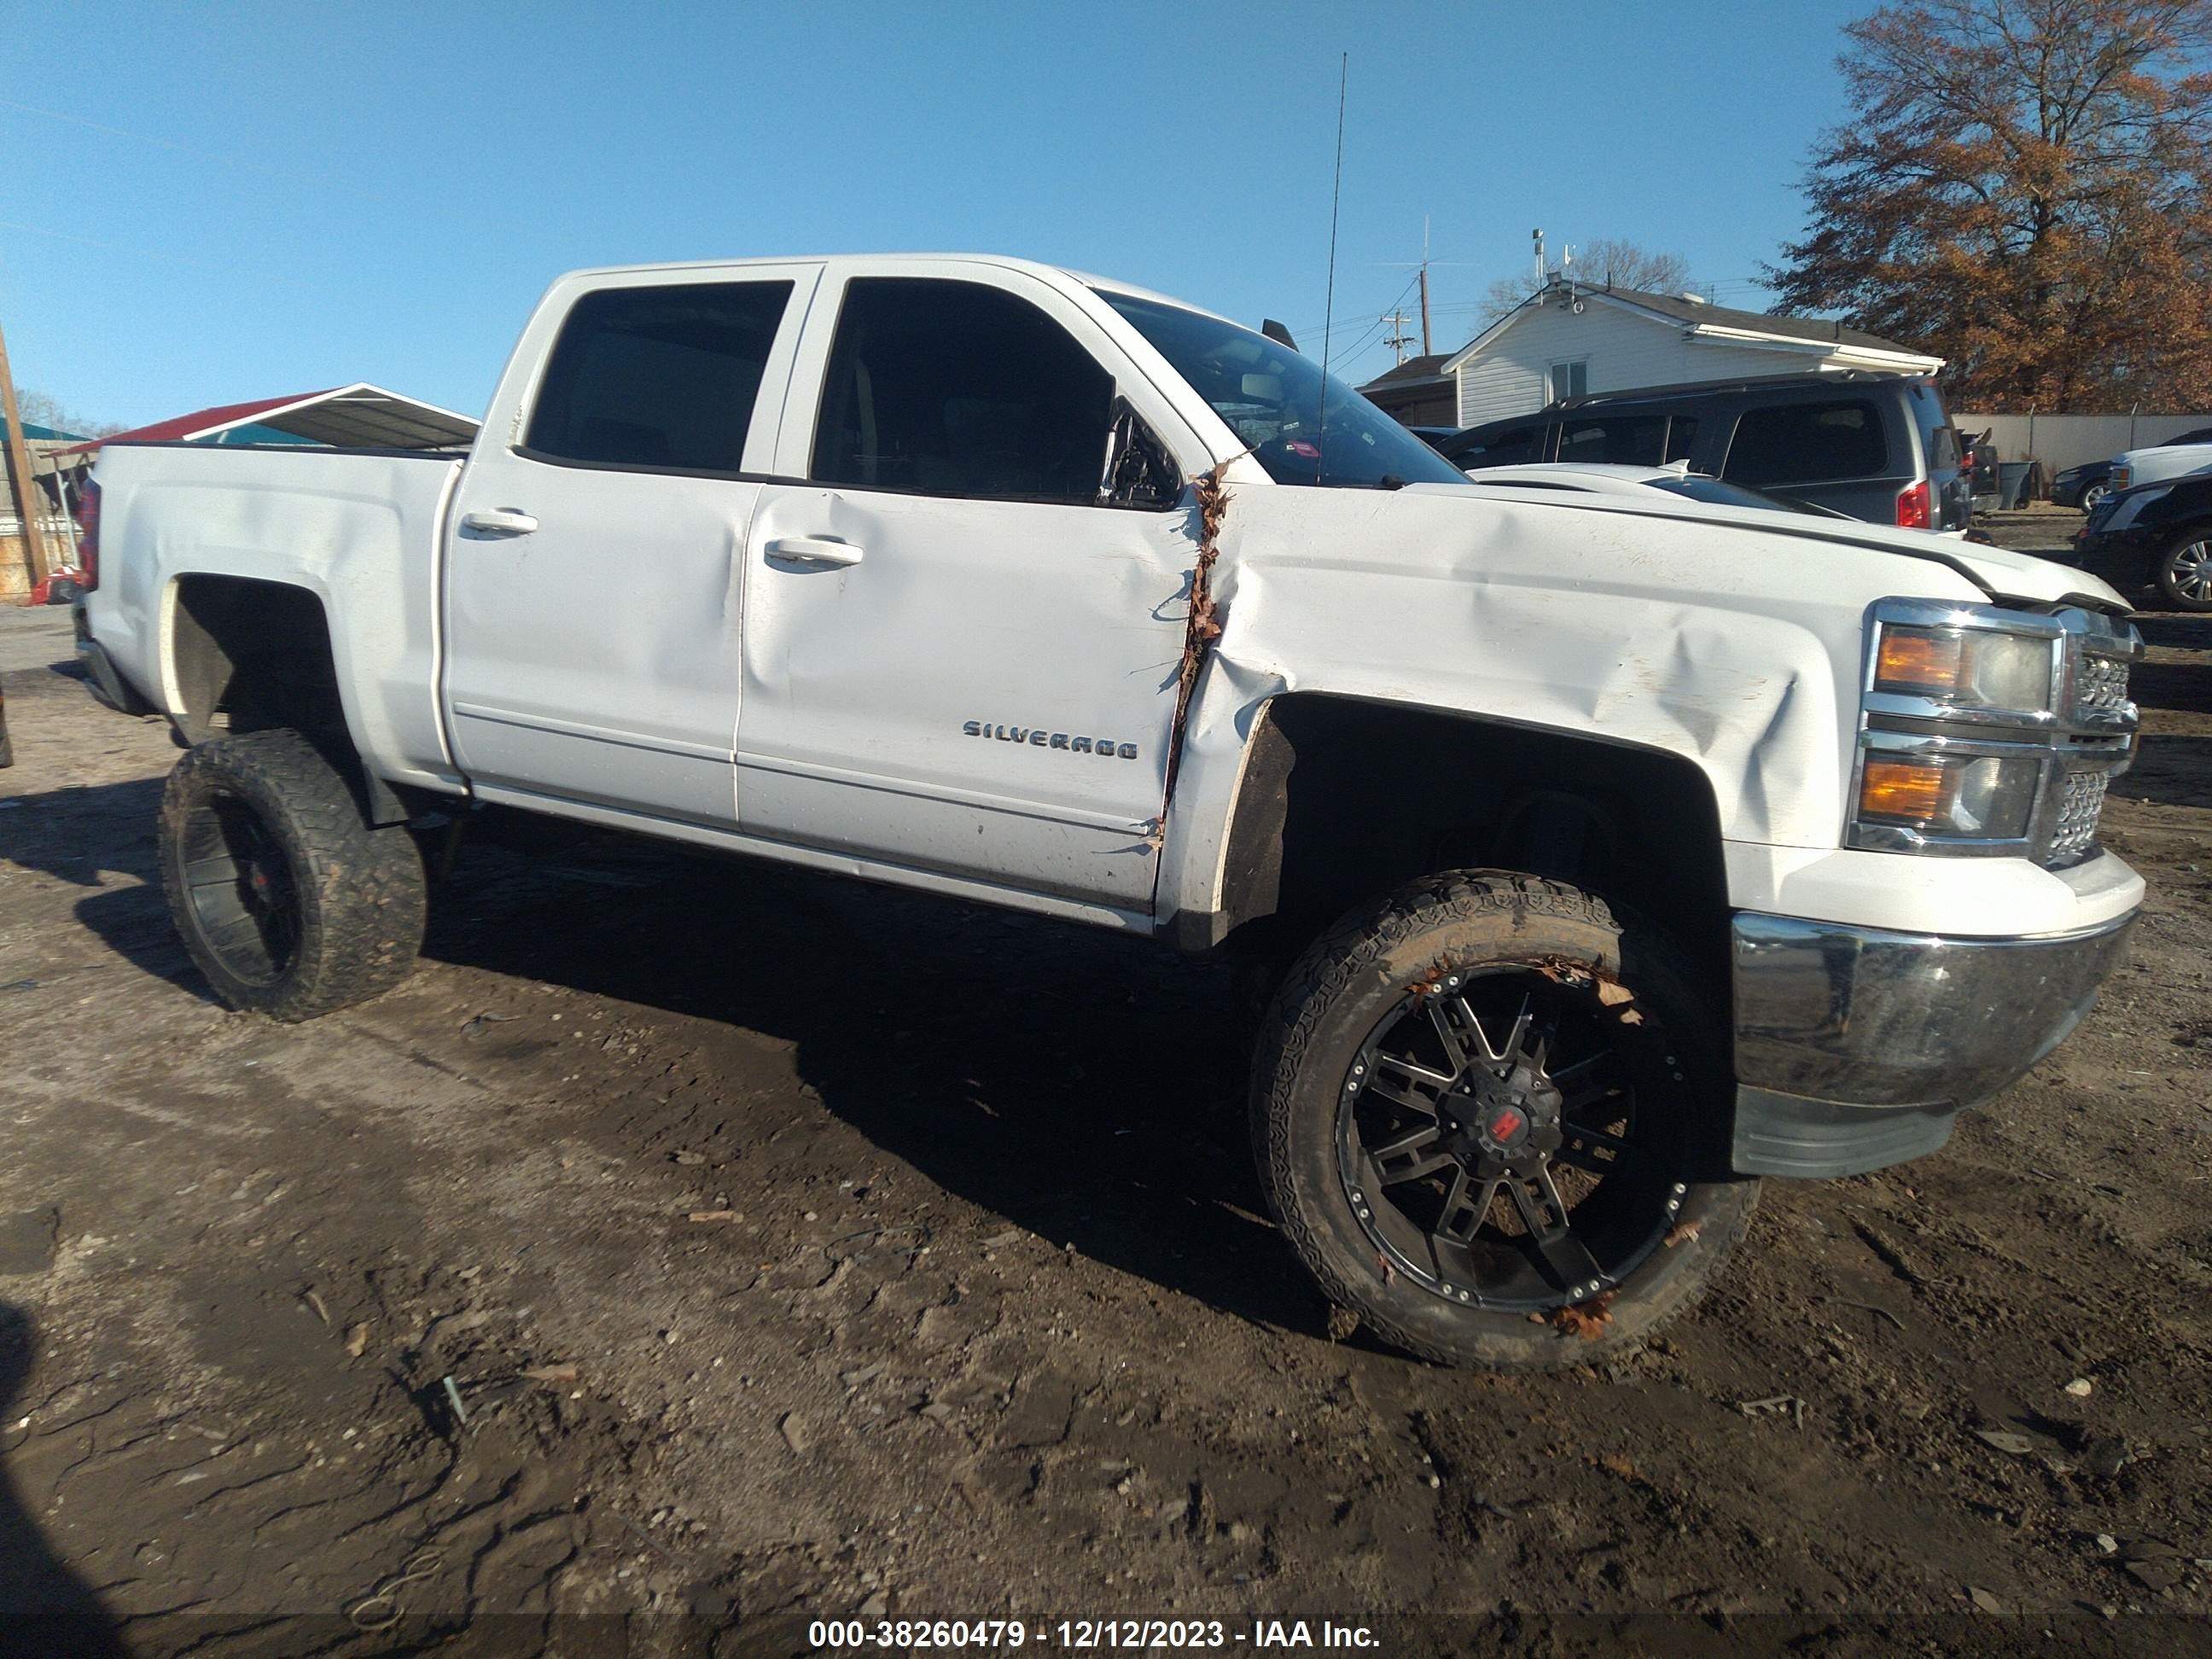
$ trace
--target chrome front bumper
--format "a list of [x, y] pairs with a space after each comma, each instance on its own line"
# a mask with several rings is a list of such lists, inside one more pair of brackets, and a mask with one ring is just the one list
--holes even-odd
[[1956, 1109], [1991, 1097], [2057, 1047], [2093, 1007], [2100, 985], [2124, 963], [2135, 913], [2093, 930], [2055, 938], [1971, 939], [1905, 933], [1741, 912], [1732, 925], [1737, 1098], [1732, 1159], [1740, 1173], [1823, 1176], [1862, 1172], [1934, 1151], [1948, 1139]]

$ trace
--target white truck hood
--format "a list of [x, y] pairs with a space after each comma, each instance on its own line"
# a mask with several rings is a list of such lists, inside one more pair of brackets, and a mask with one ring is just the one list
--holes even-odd
[[[1862, 522], [1755, 508], [1722, 507], [1653, 491], [1632, 495], [1568, 494], [1542, 495], [1547, 505], [1744, 528], [1770, 534], [1892, 553], [1943, 564], [1958, 572], [1997, 599], [2015, 599], [2037, 604], [2079, 603], [2120, 615], [2130, 609], [2121, 595], [2102, 580], [2076, 568], [2026, 554], [1924, 531], [1894, 529]], [[1426, 483], [1408, 486], [1409, 492], [1449, 496], [1462, 494], [1461, 486]], [[1489, 498], [1529, 501], [1531, 491], [1517, 489], [1481, 492]], [[1478, 483], [1465, 489], [1482, 490]]]
[[2128, 470], [2130, 487], [2212, 471], [2212, 444], [2151, 446], [2126, 451], [2112, 459], [2112, 466]]

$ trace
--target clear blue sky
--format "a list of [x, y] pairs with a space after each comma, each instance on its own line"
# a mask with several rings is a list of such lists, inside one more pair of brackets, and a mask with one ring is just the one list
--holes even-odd
[[1320, 354], [1340, 52], [1351, 53], [1335, 301], [1337, 366], [1362, 379], [1389, 365], [1373, 322], [1406, 288], [1430, 216], [1437, 348], [1462, 344], [1488, 282], [1525, 268], [1532, 227], [1556, 245], [1613, 235], [1684, 253], [1723, 303], [1765, 304], [1747, 280], [1802, 224], [1796, 178], [1816, 131], [1839, 117], [1838, 25], [1870, 7], [1848, 0], [1425, 3], [902, 3], [420, 5], [383, 0], [374, 5], [34, 6], [13, 9], [0, 104], [0, 313], [18, 378], [87, 418], [139, 422], [215, 404], [365, 379], [477, 414], [530, 305], [552, 275], [580, 264], [893, 248], [1018, 252], [1123, 277], [1250, 321], [1275, 315]]

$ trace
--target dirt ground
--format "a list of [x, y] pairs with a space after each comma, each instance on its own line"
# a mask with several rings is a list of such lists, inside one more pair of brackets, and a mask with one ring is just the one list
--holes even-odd
[[[297, 1029], [219, 1009], [173, 940], [154, 872], [155, 801], [175, 752], [164, 726], [102, 710], [75, 677], [64, 612], [0, 610], [0, 659], [17, 758], [0, 799], [0, 1610], [76, 1609], [86, 1652], [583, 1651], [728, 1653], [802, 1647], [808, 1618], [1162, 1617], [1381, 1620], [1446, 1648], [1569, 1652], [1738, 1635], [1753, 1650], [2205, 1651], [2212, 1575], [2212, 618], [2148, 616], [2144, 755], [2106, 808], [2106, 836], [2152, 883], [2132, 965], [2074, 1040], [1921, 1164], [1828, 1185], [1769, 1182], [1748, 1242], [1706, 1304], [1627, 1360], [1541, 1378], [1450, 1373], [1330, 1332], [1326, 1310], [1258, 1211], [1228, 985], [1216, 971], [1082, 931], [608, 838], [465, 850], [412, 981], [374, 1004]], [[2075, 516], [2038, 514], [1999, 526], [2008, 541], [2052, 540]]]

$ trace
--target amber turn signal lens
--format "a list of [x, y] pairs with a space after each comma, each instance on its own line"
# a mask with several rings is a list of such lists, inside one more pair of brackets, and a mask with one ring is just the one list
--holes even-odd
[[1949, 695], [1958, 689], [1965, 659], [1965, 644], [1961, 637], [1907, 629], [1887, 628], [1882, 631], [1875, 678], [1877, 688], [1942, 695]]
[[1863, 770], [1859, 805], [1861, 815], [1923, 823], [1937, 820], [1945, 811], [1946, 770], [1935, 763], [1869, 759]]

